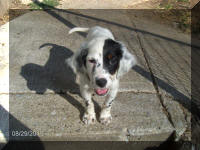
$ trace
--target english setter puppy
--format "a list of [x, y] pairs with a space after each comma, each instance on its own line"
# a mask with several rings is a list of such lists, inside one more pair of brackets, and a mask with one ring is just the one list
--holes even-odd
[[85, 100], [86, 106], [85, 112], [83, 116], [82, 120], [85, 124], [89, 124], [95, 122], [96, 118], [93, 101], [92, 102], [92, 98], [93, 92], [99, 96], [106, 96], [106, 99], [102, 107], [99, 120], [101, 124], [106, 124], [110, 123], [112, 118], [111, 115], [111, 105], [117, 94], [119, 86], [119, 79], [126, 73], [136, 64], [136, 60], [135, 56], [130, 53], [122, 42], [115, 40], [113, 35], [110, 30], [99, 26], [96, 26], [91, 28], [84, 28], [76, 27], [70, 30], [68, 34], [79, 31], [80, 32], [87, 32], [87, 36], [85, 42], [83, 42], [78, 51], [72, 56], [66, 60], [67, 64], [71, 67], [73, 71], [76, 75], [76, 83], [78, 83], [80, 87], [80, 92], [83, 99]]

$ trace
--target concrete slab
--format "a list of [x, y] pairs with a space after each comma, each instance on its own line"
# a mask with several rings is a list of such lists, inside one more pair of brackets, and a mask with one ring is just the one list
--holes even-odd
[[150, 67], [155, 78], [156, 83], [158, 87], [160, 94], [170, 96], [181, 101], [186, 104], [190, 105], [191, 91], [191, 48], [190, 43], [191, 45], [191, 40], [190, 35], [184, 34], [177, 31], [168, 27], [154, 23], [148, 20], [148, 21], [143, 19], [131, 18], [134, 26], [136, 27], [139, 39], [140, 39], [143, 50]]
[[[142, 41], [144, 46], [147, 51], [148, 48], [148, 52], [146, 51], [147, 56], [154, 75], [160, 92], [164, 95], [167, 95], [172, 96], [177, 99], [181, 99], [186, 98], [178, 93], [181, 93], [187, 97], [190, 98], [191, 92], [191, 68], [190, 70], [191, 65], [188, 63], [191, 60], [189, 56], [188, 57], [184, 57], [178, 56], [177, 58], [178, 52], [179, 51], [183, 51], [179, 53], [184, 53], [182, 48], [180, 47], [177, 49], [173, 48], [173, 44], [168, 43], [167, 45], [166, 41], [153, 39], [149, 36], [145, 36], [145, 40], [143, 35], [141, 35]], [[158, 85], [162, 84], [161, 83], [160, 79], [161, 80], [165, 81], [169, 86], [163, 87]], [[190, 51], [190, 47], [187, 48], [186, 51]], [[169, 88], [170, 89], [165, 89], [165, 88]], [[186, 100], [188, 99], [183, 99]]]
[[[26, 132], [22, 130], [30, 129], [33, 133], [33, 130], [41, 140], [79, 140], [88, 140], [97, 141], [101, 140], [106, 141], [125, 141], [129, 140], [140, 141], [163, 141], [167, 139], [174, 130], [163, 111], [161, 106], [155, 94], [143, 94], [121, 93], [118, 96], [112, 107], [112, 113], [113, 119], [112, 123], [107, 126], [101, 125], [98, 121], [93, 125], [86, 126], [79, 120], [83, 113], [83, 100], [76, 94], [67, 93], [58, 95], [52, 94], [46, 94], [42, 95], [38, 94], [10, 94], [10, 113], [13, 117], [10, 118], [10, 131], [13, 135], [9, 139], [26, 140], [32, 137], [24, 136], [14, 136], [17, 131]], [[99, 114], [101, 103], [104, 101], [95, 99], [96, 113]], [[27, 127], [22, 127], [22, 125]]]
[[[46, 11], [35, 11], [24, 15], [10, 22], [10, 94], [11, 130], [14, 135], [18, 131], [35, 131], [37, 134], [36, 139], [48, 140], [101, 140], [158, 141], [164, 141], [176, 130], [178, 134], [185, 130], [185, 124], [184, 115], [178, 115], [182, 112], [178, 104], [170, 107], [171, 103], [167, 98], [162, 107], [152, 82], [150, 68], [155, 77], [156, 85], [162, 98], [168, 97], [172, 97], [176, 100], [182, 98], [187, 100], [190, 92], [190, 85], [188, 85], [190, 78], [190, 74], [188, 70], [190, 67], [190, 61], [187, 57], [191, 55], [188, 47], [187, 38], [179, 34], [169, 33], [170, 29], [162, 27], [140, 20], [133, 20], [128, 17], [125, 10], [80, 10], [76, 11], [60, 10], [50, 10]], [[82, 101], [78, 95], [79, 91], [77, 86], [74, 81], [75, 77], [70, 68], [66, 67], [64, 63], [65, 59], [72, 55], [75, 50], [79, 48], [80, 43], [84, 40], [85, 34], [77, 33], [71, 35], [67, 35], [68, 31], [75, 26], [89, 27], [98, 25], [109, 28], [114, 34], [117, 40], [123, 41], [127, 46], [129, 50], [137, 56], [139, 64], [123, 78], [121, 82], [120, 93], [113, 107], [113, 122], [108, 126], [103, 126], [98, 123], [88, 127], [83, 125], [80, 121], [80, 117], [83, 113]], [[163, 111], [163, 107], [171, 115], [171, 120], [177, 122], [174, 129]], [[23, 136], [21, 137], [10, 137], [21, 140], [28, 138]], [[100, 107], [96, 102], [96, 109], [99, 113]], [[53, 94], [55, 92], [64, 93], [57, 95]], [[31, 136], [27, 139], [35, 139]], [[144, 55], [145, 54], [148, 64], [146, 62]], [[104, 102], [101, 100], [96, 100], [99, 102]], [[181, 47], [184, 52], [180, 51]], [[187, 105], [183, 107], [189, 108]]]
[[185, 113], [182, 106], [176, 101], [171, 98], [167, 97], [164, 97], [163, 102], [164, 105], [166, 109], [169, 114], [171, 120], [176, 131], [176, 139], [174, 140], [178, 141], [185, 132], [187, 129], [188, 139], [186, 140], [191, 141], [191, 113], [185, 114]]
[[[38, 93], [59, 91], [63, 90], [67, 91], [69, 90], [78, 91], [78, 87], [74, 83], [74, 76], [71, 70], [67, 68], [64, 63], [65, 59], [72, 55], [75, 50], [78, 49], [86, 34], [80, 34], [76, 33], [69, 36], [67, 33], [72, 27], [79, 26], [89, 26], [100, 25], [108, 28], [112, 30], [117, 39], [125, 42], [130, 50], [138, 57], [140, 69], [144, 71], [148, 77], [146, 78], [135, 71], [131, 71], [122, 79], [120, 91], [126, 91], [143, 92], [154, 93], [156, 92], [151, 81], [151, 77], [138, 42], [136, 37], [136, 33], [128, 28], [125, 28], [124, 25], [131, 25], [131, 22], [126, 17], [124, 12], [119, 10], [113, 11], [97, 10], [95, 11], [81, 10], [82, 15], [76, 12], [72, 12], [63, 10], [57, 11], [52, 11], [50, 10], [46, 12], [42, 11], [35, 11], [24, 15], [10, 22], [10, 93], [23, 93], [27, 92]], [[121, 24], [118, 24], [119, 20]]]
[[[159, 95], [160, 93], [163, 100], [163, 105], [167, 110], [176, 129], [176, 133], [178, 138], [181, 136], [186, 129], [190, 131], [191, 121], [190, 116], [191, 118], [191, 39], [190, 35], [185, 34], [178, 32], [178, 31], [167, 26], [157, 24], [145, 19], [134, 17], [130, 12], [129, 16], [131, 20], [137, 31], [138, 37], [141, 43], [142, 48], [150, 69], [155, 79], [155, 85], [158, 89]], [[191, 135], [188, 138], [190, 139]]]

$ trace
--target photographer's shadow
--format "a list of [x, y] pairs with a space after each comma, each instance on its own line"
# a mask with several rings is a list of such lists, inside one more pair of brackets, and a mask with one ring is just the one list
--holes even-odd
[[56, 45], [57, 44], [46, 43], [39, 47], [42, 48], [46, 46], [51, 46], [49, 59], [48, 60], [44, 66], [41, 66], [36, 64], [30, 63], [23, 66], [22, 66], [20, 74], [22, 76], [26, 79], [27, 83], [27, 87], [31, 90], [36, 92], [38, 94], [44, 94], [48, 88], [52, 90], [56, 93], [63, 97], [71, 104], [79, 110], [80, 114], [80, 118], [81, 118], [84, 112], [84, 108], [80, 102], [79, 102], [68, 94], [67, 95], [68, 92], [73, 93], [80, 93], [78, 85], [75, 82], [75, 75], [72, 70], [65, 62], [66, 59], [73, 55], [73, 52], [67, 48], [62, 46]]

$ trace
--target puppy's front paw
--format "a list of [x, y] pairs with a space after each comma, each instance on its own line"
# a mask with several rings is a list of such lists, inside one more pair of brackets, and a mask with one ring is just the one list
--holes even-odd
[[104, 125], [106, 125], [110, 123], [112, 119], [111, 114], [110, 116], [102, 117], [100, 117], [100, 123]]
[[111, 115], [110, 110], [109, 108], [106, 108], [102, 109], [100, 116], [100, 120], [99, 118], [100, 123], [104, 124], [105, 125], [109, 124], [110, 123], [112, 119]]
[[84, 123], [88, 125], [94, 123], [96, 119], [95, 112], [94, 114], [84, 113], [82, 120]]

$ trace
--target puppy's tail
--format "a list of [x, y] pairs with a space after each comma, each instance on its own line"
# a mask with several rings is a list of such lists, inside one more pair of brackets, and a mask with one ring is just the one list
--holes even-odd
[[74, 32], [85, 32], [89, 31], [89, 28], [75, 27], [76, 28], [72, 28], [68, 33], [70, 34]]

